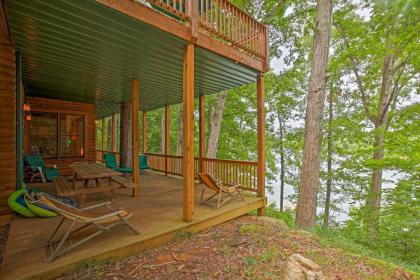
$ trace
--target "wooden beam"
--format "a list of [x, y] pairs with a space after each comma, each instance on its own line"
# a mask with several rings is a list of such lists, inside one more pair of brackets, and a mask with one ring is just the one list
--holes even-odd
[[139, 85], [138, 80], [132, 78], [131, 85], [131, 94], [132, 116], [132, 169], [133, 183], [137, 185], [133, 190], [132, 196], [138, 196], [140, 193], [140, 184], [139, 163], [139, 159], [138, 130], [138, 126], [139, 104]]
[[112, 145], [111, 148], [111, 152], [116, 152], [116, 115], [114, 114], [112, 114], [111, 121], [111, 141]]
[[147, 111], [143, 111], [143, 115], [142, 122], [143, 122], [142, 129], [143, 145], [142, 146], [142, 152], [145, 153], [147, 152]]
[[194, 162], [194, 44], [188, 44], [185, 49], [183, 67], [183, 217], [186, 222], [191, 222], [193, 218], [194, 208]]
[[166, 105], [165, 108], [165, 132], [164, 130], [165, 136], [165, 160], [165, 175], [168, 175], [169, 162], [170, 146], [170, 109], [169, 105]]
[[[257, 133], [258, 153], [257, 176], [257, 196], [264, 198], [265, 196], [265, 112], [264, 101], [265, 97], [264, 86], [264, 78], [263, 74], [260, 74], [257, 79]], [[258, 215], [264, 215], [265, 207], [258, 208]]]
[[205, 122], [204, 101], [204, 95], [200, 95], [199, 98], [199, 170], [200, 172], [204, 172], [204, 161], [203, 161], [205, 150]]

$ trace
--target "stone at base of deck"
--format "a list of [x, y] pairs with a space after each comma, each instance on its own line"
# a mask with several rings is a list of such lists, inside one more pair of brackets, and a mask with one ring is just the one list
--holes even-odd
[[116, 259], [126, 257], [163, 244], [174, 238], [175, 234], [179, 231], [185, 231], [195, 233], [238, 217], [248, 213], [265, 205], [265, 200], [255, 197], [247, 200], [242, 206], [229, 207], [227, 204], [224, 209], [216, 209], [198, 217], [192, 223], [185, 223], [181, 219], [177, 225], [166, 228], [164, 223], [162, 223], [162, 229], [154, 232], [125, 238], [111, 242], [105, 246], [100, 248], [96, 248], [84, 256], [76, 255], [73, 257], [67, 258], [63, 261], [58, 260], [48, 264], [44, 263], [37, 267], [31, 267], [30, 270], [21, 270], [13, 272], [8, 272], [7, 275], [3, 275], [4, 279], [50, 279], [58, 276], [63, 273], [68, 272], [90, 262], [95, 262], [107, 259]]

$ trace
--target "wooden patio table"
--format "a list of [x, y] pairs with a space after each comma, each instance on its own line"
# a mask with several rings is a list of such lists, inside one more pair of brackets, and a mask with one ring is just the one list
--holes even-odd
[[[94, 192], [110, 192], [113, 198], [115, 197], [114, 190], [112, 187], [112, 177], [122, 175], [121, 173], [105, 167], [101, 165], [94, 163], [86, 163], [74, 163], [68, 166], [73, 170], [73, 187], [76, 193], [79, 191], [81, 193], [86, 193], [86, 190], [89, 189], [89, 193]], [[107, 185], [101, 184], [101, 183], [100, 179], [107, 179]], [[77, 183], [77, 181], [84, 181], [84, 184], [80, 187]], [[89, 184], [91, 181], [95, 182], [94, 187]], [[84, 196], [83, 194], [81, 200], [84, 201]]]

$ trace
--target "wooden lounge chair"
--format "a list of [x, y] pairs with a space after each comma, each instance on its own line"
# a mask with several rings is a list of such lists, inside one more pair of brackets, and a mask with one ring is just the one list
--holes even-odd
[[[200, 203], [209, 205], [218, 208], [220, 207], [233, 198], [238, 199], [245, 201], [239, 189], [241, 185], [239, 184], [234, 185], [224, 184], [222, 182], [215, 179], [210, 175], [206, 173], [198, 173], [198, 175], [203, 184], [203, 189], [201, 194]], [[205, 199], [204, 198], [205, 188], [207, 188], [211, 190], [215, 193]], [[217, 203], [216, 205], [209, 203], [210, 200], [217, 195]], [[228, 195], [226, 196], [222, 201], [222, 195]]]
[[[54, 211], [64, 217], [61, 220], [48, 241], [48, 254], [46, 262], [51, 262], [57, 257], [62, 255], [84, 243], [109, 230], [119, 225], [126, 225], [135, 235], [140, 233], [130, 225], [126, 220], [133, 215], [122, 209], [116, 211], [110, 207], [110, 202], [107, 202], [79, 209], [73, 207], [56, 199], [52, 196], [45, 193], [38, 193], [38, 203]], [[77, 241], [72, 242], [71, 238], [73, 234], [90, 226], [94, 227], [97, 231]], [[60, 240], [54, 240], [54, 238], [66, 219], [70, 220], [71, 223]], [[103, 206], [109, 207], [110, 212], [103, 214], [93, 213], [95, 212], [85, 211], [96, 208]], [[75, 229], [77, 223], [84, 224]], [[69, 243], [67, 247], [65, 247], [65, 242]]]
[[31, 183], [37, 176], [41, 177], [42, 182], [45, 183], [48, 181], [52, 181], [52, 180], [60, 175], [56, 165], [48, 166], [45, 163], [41, 155], [37, 155], [33, 154], [31, 155], [25, 155], [25, 160], [30, 167], [33, 173], [31, 178], [30, 181]]

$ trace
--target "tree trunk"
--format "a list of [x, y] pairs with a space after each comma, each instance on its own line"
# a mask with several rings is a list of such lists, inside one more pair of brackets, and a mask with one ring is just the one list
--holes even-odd
[[[392, 84], [393, 72], [395, 61], [395, 57], [392, 55], [387, 55], [384, 60], [383, 72], [380, 96], [380, 100], [378, 106], [378, 114], [374, 123], [375, 127], [374, 145], [373, 159], [376, 160], [382, 160], [384, 157], [384, 147], [385, 133], [387, 128], [389, 108], [390, 108], [389, 104], [392, 98]], [[367, 203], [367, 222], [369, 234], [371, 238], [376, 238], [378, 233], [379, 225], [379, 217], [381, 197], [382, 177], [382, 169], [377, 169], [372, 171], [371, 182], [368, 194]]]
[[161, 154], [165, 154], [165, 110], [162, 110], [161, 119]]
[[112, 119], [110, 116], [107, 120], [107, 149], [108, 151], [112, 151]]
[[283, 137], [284, 133], [283, 128], [283, 122], [280, 116], [280, 114], [278, 114], [279, 127], [280, 147], [280, 164], [281, 162], [280, 173], [280, 211], [283, 212], [284, 210], [284, 187], [285, 171], [285, 167], [284, 150], [284, 146]]
[[180, 107], [179, 120], [179, 124], [177, 136], [176, 149], [176, 154], [178, 155], [182, 155], [183, 147], [183, 108], [182, 103]]
[[120, 167], [132, 167], [132, 144], [131, 146], [132, 140], [132, 125], [131, 102], [121, 102], [120, 127]]
[[207, 154], [207, 158], [215, 158], [217, 153], [218, 141], [219, 139], [221, 123], [223, 114], [224, 106], [227, 97], [227, 93], [228, 92], [224, 91], [217, 95], [217, 102], [216, 107], [211, 119], [211, 124], [210, 135], [208, 141]]
[[305, 122], [303, 161], [300, 182], [300, 186], [297, 209], [296, 222], [298, 227], [306, 229], [314, 226], [316, 214], [317, 196], [319, 181], [320, 149], [322, 134], [321, 135], [322, 118], [324, 106], [324, 94], [326, 82], [326, 75], [327, 67], [331, 25], [332, 9], [332, 0], [317, 0], [317, 7], [315, 35], [313, 46], [313, 56], [311, 66], [311, 70]]
[[331, 194], [332, 186], [332, 147], [333, 143], [332, 138], [332, 132], [333, 110], [333, 97], [331, 93], [330, 92], [329, 101], [329, 105], [328, 112], [329, 110], [328, 127], [328, 131], [327, 138], [328, 136], [327, 155], [327, 174], [326, 193], [324, 213], [323, 226], [327, 229], [329, 225], [330, 209]]

